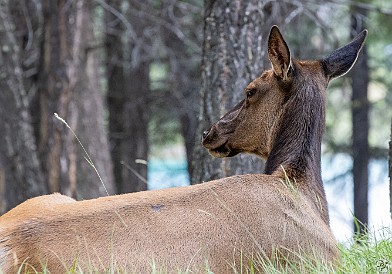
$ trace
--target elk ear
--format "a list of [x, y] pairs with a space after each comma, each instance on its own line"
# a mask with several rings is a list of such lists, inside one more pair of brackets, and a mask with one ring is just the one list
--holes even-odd
[[276, 75], [284, 80], [288, 80], [288, 74], [291, 64], [290, 51], [277, 26], [273, 26], [271, 29], [268, 41], [268, 53], [269, 59], [272, 65], [273, 70]]
[[366, 38], [368, 31], [364, 30], [355, 37], [353, 41], [346, 45], [334, 51], [327, 57], [322, 61], [326, 76], [330, 79], [336, 78], [341, 76], [347, 73], [352, 67], [355, 63], [358, 57], [358, 55], [363, 45]]

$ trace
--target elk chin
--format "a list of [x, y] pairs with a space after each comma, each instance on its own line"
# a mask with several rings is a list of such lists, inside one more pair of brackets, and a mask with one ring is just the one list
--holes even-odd
[[241, 151], [233, 149], [226, 143], [214, 149], [208, 149], [209, 152], [213, 157], [218, 158], [233, 157], [240, 153]]
[[227, 145], [227, 143], [224, 144], [216, 148], [208, 150], [211, 155], [216, 158], [219, 158], [230, 157], [231, 153], [232, 153], [230, 149]]

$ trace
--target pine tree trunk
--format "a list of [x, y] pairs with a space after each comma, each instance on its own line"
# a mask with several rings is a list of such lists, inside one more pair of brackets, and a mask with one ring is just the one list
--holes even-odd
[[90, 50], [93, 30], [88, 12], [93, 10], [88, 8], [87, 1], [78, 0], [71, 2], [63, 0], [55, 1], [43, 0], [43, 6], [45, 22], [43, 47], [39, 83], [40, 113], [39, 146], [40, 156], [51, 192], [59, 191], [70, 196], [81, 198], [90, 198], [107, 195], [92, 167], [85, 163], [83, 151], [70, 130], [61, 122], [53, 118], [53, 113], [58, 113], [77, 134], [88, 151], [110, 193], [113, 193], [113, 182], [109, 151], [103, 125], [104, 109], [96, 69], [93, 52]]
[[[107, 35], [106, 42], [107, 60], [109, 123], [111, 149], [111, 153], [113, 160], [113, 166], [117, 190], [120, 193], [125, 193], [147, 190], [148, 125], [149, 119], [149, 106], [148, 102], [149, 90], [149, 65], [148, 61], [141, 61], [141, 59], [146, 59], [146, 56], [137, 56], [132, 60], [134, 43], [139, 41], [132, 41], [129, 31], [118, 17], [107, 11]], [[135, 39], [142, 39], [145, 21], [141, 18], [130, 16], [130, 22], [136, 33]], [[121, 11], [122, 1], [115, 1], [110, 5], [117, 10]], [[130, 1], [131, 9], [134, 1]], [[138, 53], [143, 55], [143, 50]], [[124, 54], [126, 51], [128, 55]]]
[[[271, 9], [279, 9], [282, 4], [270, 5], [265, 1], [248, 0], [244, 1], [236, 1], [227, 0], [223, 1], [205, 1], [205, 10], [204, 37], [202, 67], [201, 108], [199, 119], [198, 131], [199, 135], [210, 126], [243, 98], [243, 90], [250, 81], [259, 76], [264, 68], [264, 64], [266, 49], [266, 42], [265, 38], [268, 33], [273, 22], [279, 24], [280, 18], [269, 18], [269, 14], [277, 14]], [[237, 174], [252, 173], [262, 173], [264, 165], [263, 161], [253, 156], [241, 154], [233, 158], [213, 159], [201, 145], [199, 140], [195, 148], [191, 179], [192, 183], [196, 183]]]
[[19, 46], [21, 43], [14, 38], [15, 27], [12, 19], [10, 15], [9, 4], [8, 0], [0, 2], [0, 41], [2, 41], [0, 56], [1, 67], [0, 84], [0, 116], [2, 120], [0, 125], [0, 214], [1, 214], [27, 199], [34, 196], [45, 194], [47, 190], [37, 156], [36, 146], [32, 128], [26, 93], [24, 88]]
[[167, 48], [167, 55], [164, 59], [167, 63], [169, 70], [168, 74], [170, 75], [169, 84], [168, 88], [170, 96], [167, 96], [166, 104], [173, 114], [173, 119], [178, 119], [181, 124], [181, 132], [184, 139], [185, 150], [188, 167], [188, 173], [192, 175], [192, 166], [193, 152], [195, 145], [196, 132], [198, 123], [199, 102], [200, 102], [199, 94], [200, 88], [200, 65], [201, 47], [191, 46], [189, 44], [188, 38], [179, 37], [176, 31], [176, 24], [180, 23], [184, 24], [184, 22], [173, 22], [172, 9], [179, 14], [178, 21], [185, 17], [191, 17], [193, 21], [186, 23], [185, 27], [189, 33], [185, 34], [196, 40], [193, 36], [198, 37], [202, 30], [198, 28], [192, 29], [195, 25], [200, 25], [201, 21], [198, 14], [202, 12], [202, 8], [190, 14], [183, 15], [185, 11], [179, 8], [174, 5], [174, 8], [166, 8], [162, 16], [165, 21], [172, 22], [173, 26], [171, 30], [162, 27], [161, 31], [165, 45]]
[[[123, 45], [122, 38], [125, 31], [121, 21], [113, 14], [111, 12], [107, 11], [105, 15], [106, 23], [106, 35], [105, 46], [107, 58], [106, 66], [108, 87], [107, 100], [109, 115], [109, 134], [110, 150], [113, 163], [113, 172], [117, 193], [122, 193], [122, 172], [123, 168], [122, 161], [122, 157], [124, 134], [124, 105], [125, 95], [124, 91], [125, 87], [125, 82], [123, 64], [124, 59], [123, 54], [124, 50]], [[121, 11], [121, 6], [122, 0], [113, 0], [111, 6], [116, 10]]]
[[389, 188], [390, 194], [389, 192], [390, 200], [390, 208], [391, 220], [392, 218], [392, 120], [391, 122], [391, 133], [389, 145], [389, 177], [390, 181], [389, 184]]
[[92, 17], [94, 13], [93, 4], [89, 1], [78, 2], [77, 13], [77, 29], [80, 29], [79, 35], [81, 42], [78, 54], [74, 56], [75, 59], [80, 58], [82, 61], [79, 68], [75, 66], [75, 78], [78, 78], [78, 82], [75, 86], [75, 112], [72, 112], [76, 125], [78, 137], [82, 140], [84, 146], [88, 152], [103, 182], [101, 182], [94, 170], [84, 158], [85, 153], [77, 143], [77, 189], [78, 197], [85, 199], [98, 197], [116, 193], [113, 174], [112, 161], [109, 146], [109, 139], [104, 125], [106, 108], [106, 101], [100, 83], [100, 77], [98, 73], [98, 64], [96, 56]]
[[39, 104], [39, 97], [37, 94], [37, 79], [40, 72], [41, 50], [43, 39], [44, 18], [43, 13], [42, 6], [40, 1], [32, 1], [16, 0], [18, 1], [10, 1], [11, 13], [16, 28], [14, 32], [18, 46], [21, 50], [21, 63], [23, 71], [23, 80], [26, 93], [29, 98], [29, 104], [31, 120], [34, 132], [35, 140], [39, 140], [40, 109]]
[[124, 111], [125, 122], [124, 125], [124, 138], [123, 157], [122, 159], [124, 163], [123, 174], [122, 192], [133, 192], [142, 191], [147, 189], [147, 166], [149, 146], [148, 145], [148, 136], [149, 108], [148, 98], [149, 94], [149, 63], [145, 62], [140, 62], [136, 67], [131, 70], [126, 78], [125, 100]]
[[[368, 89], [369, 78], [368, 57], [366, 44], [364, 46], [356, 64], [351, 70], [352, 90], [352, 124], [353, 130], [352, 135], [353, 167], [354, 193], [354, 215], [355, 219], [354, 232], [357, 234], [365, 234], [368, 222], [368, 173], [369, 151], [368, 137], [369, 127], [369, 120], [368, 116], [369, 110], [369, 105], [367, 93]], [[366, 11], [358, 8], [353, 10], [352, 15], [352, 35], [354, 37], [358, 33], [365, 28], [364, 23], [364, 19], [366, 16]]]

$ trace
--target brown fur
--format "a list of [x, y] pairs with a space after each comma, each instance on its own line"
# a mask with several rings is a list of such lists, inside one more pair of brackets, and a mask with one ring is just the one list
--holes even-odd
[[[76, 260], [79, 267], [87, 271], [93, 269], [102, 271], [112, 266], [116, 269], [139, 273], [149, 272], [153, 263], [170, 273], [180, 269], [203, 273], [207, 264], [214, 273], [229, 273], [260, 257], [267, 259], [276, 256], [282, 260], [297, 260], [296, 255], [314, 256], [326, 262], [333, 262], [337, 257], [336, 242], [329, 228], [327, 206], [320, 174], [320, 151], [321, 137], [324, 126], [324, 92], [330, 79], [347, 71], [330, 61], [337, 58], [333, 55], [321, 61], [291, 61], [288, 48], [277, 28], [273, 27], [270, 35], [269, 52], [273, 69], [265, 72], [244, 90], [249, 95], [231, 111], [211, 127], [204, 137], [203, 143], [215, 157], [230, 157], [242, 152], [254, 153], [267, 159], [267, 175], [246, 175], [229, 177], [194, 186], [136, 193], [76, 202], [72, 199], [58, 194], [37, 197], [27, 201], [0, 217], [0, 265], [4, 273], [14, 273], [23, 262], [39, 271], [44, 264], [53, 273], [63, 273], [66, 269], [70, 269]], [[365, 32], [356, 43], [355, 48], [351, 43], [348, 51], [354, 49], [357, 55], [365, 37]], [[342, 62], [348, 69], [353, 65]], [[340, 60], [343, 53], [338, 51]]]

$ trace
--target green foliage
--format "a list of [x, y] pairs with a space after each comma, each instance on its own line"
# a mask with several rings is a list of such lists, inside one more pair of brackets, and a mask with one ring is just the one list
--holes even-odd
[[390, 228], [386, 228], [380, 232], [378, 236], [369, 234], [356, 239], [348, 246], [341, 245], [340, 248], [341, 258], [337, 267], [334, 273], [390, 273], [392, 270], [392, 233]]
[[167, 64], [155, 62], [150, 64], [149, 79], [150, 77], [150, 89], [153, 91], [158, 92], [164, 90], [168, 84], [164, 82], [168, 76], [168, 68]]
[[333, 273], [337, 274], [356, 273], [360, 274], [365, 273], [392, 273], [392, 233], [391, 228], [386, 228], [373, 235], [369, 234], [359, 238], [353, 239], [351, 243], [343, 244], [339, 244], [340, 258], [334, 266], [328, 265], [309, 257], [298, 257], [300, 263], [289, 263], [284, 266], [278, 263], [259, 260], [252, 261], [251, 265], [248, 270], [240, 273], [259, 273], [255, 270], [262, 268], [267, 273], [285, 274], [288, 273], [307, 273], [328, 274]]
[[170, 86], [168, 82], [169, 73], [169, 69], [166, 63], [155, 62], [150, 64], [150, 70], [149, 74], [150, 80], [150, 86], [152, 93], [151, 97], [152, 101], [151, 108], [152, 108], [148, 131], [149, 143], [153, 154], [155, 149], [159, 149], [163, 146], [178, 143], [183, 143], [182, 128], [179, 113], [178, 106], [172, 104], [177, 104], [178, 100], [173, 96], [173, 92], [169, 90]]
[[174, 144], [179, 143], [183, 143], [183, 136], [178, 132], [181, 132], [181, 123], [177, 120], [173, 120], [171, 121], [168, 119], [169, 113], [163, 110], [162, 110], [157, 114], [153, 114], [150, 120], [149, 125], [149, 143], [152, 149], [151, 153], [153, 154], [155, 149], [160, 149], [166, 145]]

